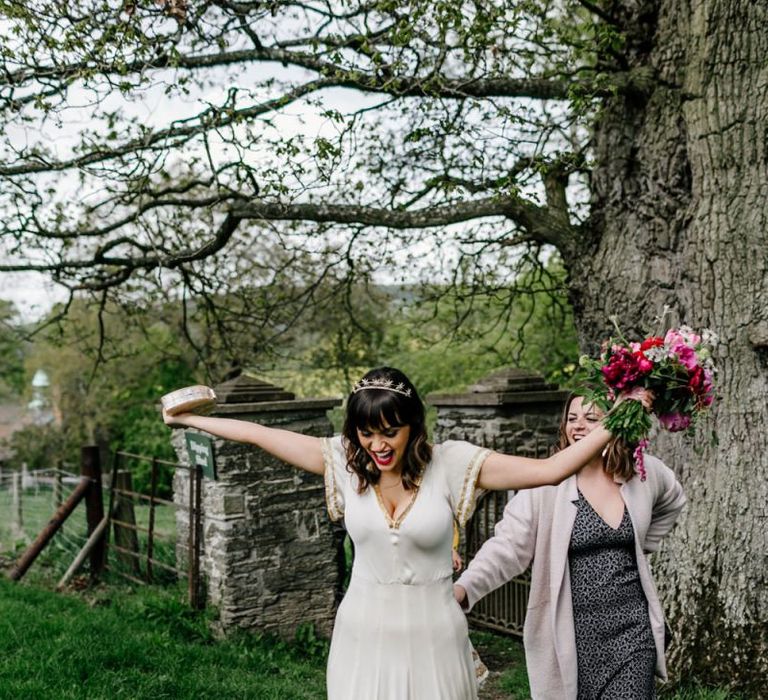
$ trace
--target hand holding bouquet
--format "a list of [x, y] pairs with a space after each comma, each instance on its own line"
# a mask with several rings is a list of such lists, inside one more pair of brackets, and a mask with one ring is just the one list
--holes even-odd
[[[706, 329], [699, 334], [686, 325], [668, 331], [664, 337], [650, 336], [639, 342], [627, 342], [619, 332], [619, 339], [612, 338], [603, 345], [603, 350], [599, 359], [581, 358], [580, 363], [587, 371], [587, 381], [593, 389], [588, 398], [606, 408], [612, 404], [619, 394], [640, 387], [650, 390], [654, 396], [651, 412], [656, 415], [662, 428], [673, 432], [691, 428], [697, 419], [711, 404], [715, 397], [714, 378], [716, 370], [712, 358], [712, 350], [717, 340], [715, 334]], [[605, 425], [612, 433], [629, 444], [637, 446], [635, 454], [639, 473], [643, 476], [642, 452], [647, 443], [646, 437], [651, 427], [651, 417], [639, 401], [623, 401], [614, 407], [605, 418]]]

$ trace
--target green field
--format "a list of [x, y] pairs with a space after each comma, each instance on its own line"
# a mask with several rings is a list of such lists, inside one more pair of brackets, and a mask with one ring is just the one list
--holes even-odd
[[[15, 525], [15, 511], [10, 490], [0, 488], [0, 553], [10, 557], [20, 554], [45, 526], [56, 510], [53, 493], [50, 489], [29, 489], [22, 492], [22, 527], [20, 531]], [[87, 536], [85, 505], [81, 502], [50, 542], [33, 566], [32, 570], [42, 567], [53, 573], [63, 573], [85, 543]], [[171, 566], [175, 564], [175, 538], [176, 528], [174, 507], [157, 504], [154, 519], [155, 541], [153, 559]], [[142, 501], [133, 505], [137, 527], [149, 528], [150, 507]], [[127, 564], [131, 559], [113, 552], [108, 559], [113, 569], [136, 573], [136, 564]], [[138, 552], [146, 555], [147, 533], [137, 532]], [[162, 580], [174, 576], [156, 567], [154, 575]], [[145, 570], [146, 563], [142, 559], [138, 563], [138, 574]], [[104, 497], [104, 510], [108, 507], [106, 491]], [[114, 532], [111, 537], [114, 542]]]

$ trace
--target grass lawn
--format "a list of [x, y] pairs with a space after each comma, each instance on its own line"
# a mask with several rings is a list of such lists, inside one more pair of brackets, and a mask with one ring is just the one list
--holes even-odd
[[225, 641], [214, 641], [208, 632], [206, 617], [186, 608], [182, 593], [154, 588], [135, 591], [125, 588], [96, 589], [85, 599], [0, 580], [0, 697], [32, 700], [168, 698], [324, 699], [325, 644], [305, 635], [305, 642], [290, 644], [243, 633]]
[[[23, 546], [9, 529], [11, 504], [7, 493], [0, 492], [0, 553], [4, 553], [0, 568], [0, 697], [18, 700], [119, 699], [208, 698], [303, 700], [325, 698], [324, 674], [328, 643], [315, 638], [310, 628], [304, 629], [293, 644], [242, 632], [223, 640], [214, 640], [207, 627], [211, 613], [198, 613], [187, 608], [184, 586], [134, 588], [120, 584], [90, 588], [78, 594], [55, 594], [50, 589], [85, 539], [84, 509], [80, 506], [67, 524], [68, 533], [57, 535], [21, 583], [13, 583], [1, 576]], [[480, 694], [480, 700], [527, 700], [530, 696], [521, 641], [473, 629], [471, 640], [492, 673]], [[25, 530], [32, 538], [52, 514], [51, 494], [24, 494]], [[722, 690], [702, 688], [694, 684], [682, 688], [666, 689], [660, 694], [660, 700], [749, 700]], [[173, 560], [174, 509], [158, 508], [156, 528], [167, 537], [165, 546], [159, 542], [156, 557], [164, 550], [171, 564]], [[149, 509], [137, 503], [136, 523], [147, 526]], [[146, 549], [141, 535], [140, 550]]]
[[[245, 633], [215, 641], [208, 630], [208, 614], [193, 612], [185, 605], [183, 591], [159, 588], [97, 587], [77, 595], [53, 593], [37, 586], [13, 583], [0, 577], [0, 697], [17, 700], [120, 699], [211, 698], [296, 700], [325, 699], [324, 677], [327, 642], [316, 639], [308, 628], [292, 643]], [[524, 700], [529, 697], [522, 646], [517, 640], [473, 630], [473, 643], [493, 673], [481, 694], [481, 700]], [[692, 687], [664, 696], [671, 700], [731, 700], [737, 696]]]

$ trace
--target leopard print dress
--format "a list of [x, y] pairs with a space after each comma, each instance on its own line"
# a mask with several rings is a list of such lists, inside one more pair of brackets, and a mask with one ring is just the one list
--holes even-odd
[[654, 677], [656, 654], [646, 598], [638, 575], [632, 521], [626, 508], [618, 529], [611, 528], [593, 509], [580, 491], [569, 549], [569, 560], [578, 665], [578, 700], [651, 700], [656, 697]]

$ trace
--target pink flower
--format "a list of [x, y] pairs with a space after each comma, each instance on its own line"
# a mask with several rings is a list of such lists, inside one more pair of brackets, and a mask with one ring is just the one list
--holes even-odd
[[646, 471], [644, 465], [644, 452], [648, 444], [648, 439], [641, 439], [637, 444], [633, 454], [635, 462], [635, 468], [640, 477], [643, 482], [646, 480]]
[[668, 414], [659, 415], [658, 418], [661, 427], [671, 432], [676, 432], [684, 430], [690, 427], [692, 421], [689, 415], [678, 413], [670, 413]]
[[670, 347], [676, 344], [684, 343], [683, 336], [679, 333], [677, 329], [670, 329], [666, 334], [664, 338], [664, 346]]
[[646, 357], [642, 351], [637, 351], [633, 354], [636, 359], [638, 368], [641, 373], [646, 374], [652, 371], [654, 367], [653, 362]]
[[680, 363], [689, 370], [693, 370], [697, 366], [698, 362], [696, 355], [695, 350], [689, 346], [683, 343], [675, 343], [671, 348], [671, 353], [676, 356]]
[[664, 340], [664, 344], [669, 347], [679, 343], [681, 343], [693, 348], [697, 347], [701, 341], [701, 336], [693, 332], [691, 328], [687, 326], [682, 326], [678, 329], [670, 329], [666, 334]]

